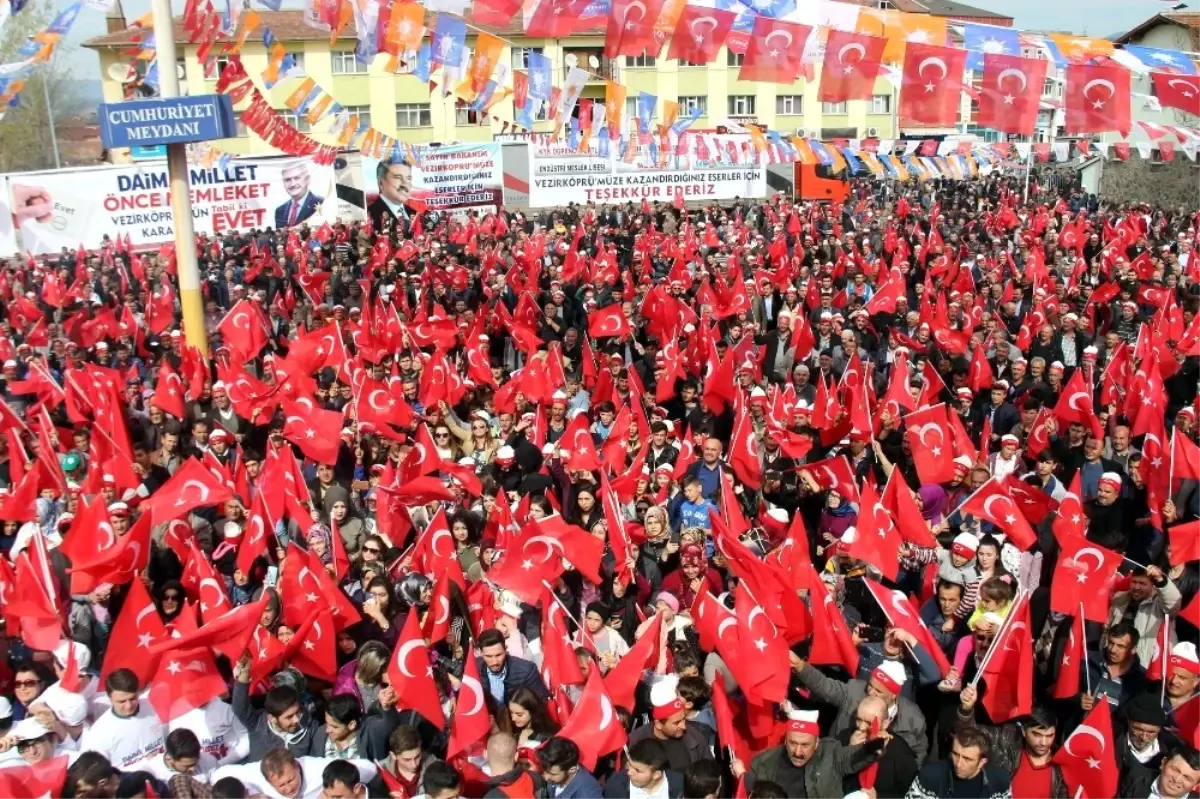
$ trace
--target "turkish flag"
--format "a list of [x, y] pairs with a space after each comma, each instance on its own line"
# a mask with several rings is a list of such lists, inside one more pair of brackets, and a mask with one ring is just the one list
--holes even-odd
[[195, 458], [189, 458], [176, 471], [169, 480], [141, 505], [143, 512], [149, 514], [154, 525], [183, 517], [195, 508], [221, 505], [233, 496], [232, 490], [223, 482], [219, 480]]
[[1170, 633], [1170, 625], [1165, 621], [1160, 622], [1155, 640], [1153, 655], [1149, 664], [1146, 668], [1145, 676], [1148, 681], [1162, 681], [1169, 673], [1168, 662], [1171, 656]]
[[429, 651], [422, 636], [417, 613], [409, 613], [386, 672], [390, 683], [397, 696], [397, 707], [414, 710], [440, 730], [445, 727], [445, 718], [440, 702], [438, 690], [433, 678]]
[[812, 595], [810, 600], [813, 623], [813, 642], [811, 647], [810, 662], [816, 665], [839, 665], [851, 675], [857, 674], [860, 657], [851, 632], [840, 609], [810, 562], [808, 569]]
[[1171, 462], [1174, 479], [1178, 480], [1187, 479], [1200, 480], [1200, 447], [1187, 436], [1178, 434], [1177, 428], [1172, 429], [1172, 445]]
[[575, 742], [579, 748], [581, 765], [593, 771], [598, 758], [621, 749], [627, 741], [627, 735], [623, 726], [616, 717], [614, 703], [610, 698], [597, 668], [592, 668], [586, 685], [570, 717], [557, 734]]
[[707, 8], [692, 6], [685, 6], [676, 23], [667, 57], [696, 64], [706, 64], [715, 60], [732, 27], [737, 15], [733, 12], [718, 8]]
[[1066, 129], [1069, 135], [1115, 131], [1127, 136], [1131, 125], [1131, 78], [1129, 70], [1111, 62], [1107, 64], [1093, 64], [1071, 63], [1067, 67], [1064, 101], [1066, 112]]
[[621, 55], [637, 57], [649, 49], [659, 50], [654, 39], [655, 24], [662, 10], [664, 0], [616, 0], [611, 5], [605, 40], [605, 57], [612, 58]]
[[1004, 482], [1006, 486], [1027, 520], [1034, 526], [1039, 525], [1059, 505], [1052, 497], [1040, 489], [1023, 482], [1014, 475], [1009, 475]]
[[944, 675], [950, 671], [951, 665], [941, 648], [921, 619], [919, 613], [907, 596], [901, 591], [887, 588], [873, 580], [866, 580], [866, 585], [891, 625], [906, 631], [918, 640], [938, 665], [940, 672]]
[[873, 93], [875, 83], [880, 74], [880, 65], [888, 40], [884, 38], [829, 28], [818, 95], [819, 101], [832, 103], [869, 99]]
[[604, 684], [606, 692], [618, 706], [630, 709], [634, 707], [636, 689], [646, 668], [654, 668], [660, 655], [660, 642], [662, 635], [662, 614], [656, 614], [653, 621], [629, 650], [604, 677]]
[[967, 53], [965, 50], [910, 42], [905, 51], [899, 109], [900, 124], [913, 124], [935, 126], [951, 126], [956, 122]]
[[155, 605], [144, 584], [139, 580], [134, 580], [110, 633], [109, 645], [106, 651], [100, 676], [101, 683], [115, 670], [125, 668], [132, 670], [138, 678], [139, 685], [145, 685], [156, 670], [158, 657], [151, 654], [152, 645], [167, 640], [168, 634]]
[[847, 554], [878, 568], [885, 576], [892, 580], [897, 579], [899, 567], [897, 556], [903, 541], [890, 514], [881, 502], [876, 488], [868, 481], [863, 487], [856, 533], [848, 547]]
[[801, 57], [812, 28], [807, 25], [779, 20], [759, 15], [755, 20], [738, 78], [739, 81], [784, 83], [790, 84], [796, 81], [801, 69]]
[[284, 399], [281, 404], [285, 417], [283, 433], [285, 439], [299, 446], [304, 455], [317, 463], [331, 464], [336, 463], [341, 444], [340, 437], [344, 419], [341, 413], [317, 408], [311, 401], [303, 402]]
[[451, 619], [450, 602], [451, 591], [450, 586], [452, 581], [448, 576], [447, 570], [443, 570], [436, 580], [430, 602], [429, 610], [426, 614], [422, 632], [425, 639], [430, 645], [444, 640], [449, 632]]
[[1042, 91], [1049, 61], [1044, 59], [1022, 58], [1015, 55], [985, 54], [982, 81], [979, 93], [976, 121], [979, 125], [1005, 133], [1032, 136], [1036, 125]]
[[1012, 544], [1022, 551], [1028, 551], [1037, 541], [1036, 535], [1023, 515], [1018, 508], [1006, 484], [999, 482], [993, 478], [986, 483], [962, 504], [959, 509], [962, 513], [970, 514], [981, 520], [988, 521], [1008, 536]]
[[[382, 432], [388, 431], [387, 424], [403, 428], [411, 427], [415, 420], [415, 414], [413, 410], [398, 392], [394, 393], [387, 382], [366, 377], [359, 388], [355, 405], [355, 412], [360, 424], [369, 424]], [[478, 377], [472, 373], [472, 377], [478, 381]], [[485, 372], [491, 374], [490, 369]]]
[[143, 514], [127, 533], [119, 538], [112, 547], [106, 549], [90, 562], [82, 562], [70, 568], [72, 593], [88, 593], [101, 583], [120, 585], [130, 581], [148, 565], [152, 547], [151, 540], [152, 524], [148, 515]]
[[289, 662], [302, 673], [325, 682], [334, 682], [337, 671], [336, 628], [329, 609], [323, 606], [315, 609], [289, 640], [282, 655], [282, 659]]
[[1200, 560], [1200, 521], [1193, 521], [1188, 523], [1172, 526], [1167, 529], [1169, 544], [1169, 559], [1172, 566], [1178, 565], [1192, 561]]
[[464, 665], [461, 687], [456, 700], [447, 751], [447, 759], [452, 758], [457, 754], [464, 751], [487, 736], [491, 729], [492, 720], [489, 714], [486, 699], [486, 692], [481, 682], [473, 646], [468, 649]]
[[235, 304], [217, 326], [217, 331], [221, 334], [224, 345], [243, 360], [253, 360], [268, 342], [268, 337], [262, 323], [261, 311], [248, 300], [242, 299]]
[[700, 647], [707, 652], [715, 651], [719, 645], [726, 619], [732, 620], [736, 624], [736, 616], [707, 590], [698, 594], [692, 608], [692, 620], [698, 635]]
[[905, 433], [919, 478], [923, 484], [940, 484], [948, 482], [954, 478], [955, 468], [952, 457], [952, 433], [944, 404], [938, 404], [904, 416]]
[[972, 391], [978, 393], [985, 389], [990, 388], [995, 382], [994, 374], [990, 364], [987, 359], [984, 346], [975, 347], [969, 366], [968, 375], [968, 385]]
[[1050, 602], [1051, 610], [1073, 616], [1078, 616], [1081, 604], [1084, 617], [1091, 621], [1104, 622], [1108, 619], [1110, 584], [1122, 559], [1119, 554], [1083, 538], [1059, 536], [1060, 554], [1053, 574]]
[[592, 312], [588, 316], [588, 335], [594, 339], [599, 339], [611, 337], [625, 338], [631, 333], [629, 322], [623, 314], [623, 304], [617, 303]]
[[169, 653], [160, 660], [158, 669], [149, 687], [148, 699], [160, 721], [168, 723], [222, 695], [227, 689], [223, 679], [218, 671], [211, 652], [206, 648], [197, 648], [189, 650]]
[[735, 607], [737, 615], [740, 654], [749, 683], [743, 683], [739, 677], [739, 683], [748, 696], [757, 697], [766, 702], [782, 702], [786, 698], [790, 669], [788, 644], [757, 601], [747, 591], [743, 582], [739, 581], [735, 591]]
[[1024, 595], [1010, 610], [1005, 623], [993, 642], [992, 654], [981, 674], [987, 687], [980, 699], [993, 724], [1004, 723], [1032, 711], [1033, 699], [1034, 657], [1028, 595]]
[[17, 799], [35, 799], [61, 795], [68, 768], [68, 755], [60, 756], [31, 765], [27, 765], [19, 761], [14, 761], [14, 765], [0, 770], [0, 795]]
[[1063, 388], [1053, 413], [1063, 428], [1072, 423], [1077, 423], [1089, 428], [1096, 435], [1103, 438], [1104, 432], [1095, 414], [1091, 391], [1084, 378], [1082, 369], [1076, 369], [1068, 382]]
[[[151, 655], [180, 652], [192, 649], [219, 647], [236, 651], [235, 659], [243, 652], [266, 607], [269, 597], [265, 595], [258, 601], [242, 605], [211, 621], [206, 621], [202, 627], [196, 626], [194, 614], [186, 610], [177, 617], [176, 630], [181, 636], [168, 638], [151, 646]], [[191, 623], [181, 625], [179, 619]]]
[[1083, 633], [1083, 621], [1076, 617], [1072, 617], [1068, 640], [1063, 651], [1061, 661], [1052, 692], [1052, 696], [1057, 699], [1068, 699], [1076, 697], [1080, 693], [1081, 671], [1085, 666], [1086, 642]]
[[605, 548], [604, 542], [580, 528], [565, 523], [560, 516], [552, 516], [540, 521], [526, 525], [502, 560], [489, 571], [489, 577], [492, 582], [511, 591], [526, 603], [535, 604], [541, 595], [544, 581], [552, 584], [564, 571], [563, 560], [567, 559], [593, 584], [600, 584], [599, 567]]
[[1078, 470], [1059, 505], [1057, 513], [1051, 524], [1054, 536], [1060, 541], [1066, 538], [1083, 538], [1085, 534], [1085, 518], [1082, 507], [1081, 498], [1081, 476]]
[[180, 376], [171, 366], [169, 360], [163, 359], [158, 372], [153, 400], [154, 405], [177, 419], [183, 419], [185, 415], [185, 403], [183, 382]]
[[845, 455], [840, 455], [806, 465], [804, 468], [822, 490], [836, 490], [843, 499], [853, 502], [859, 502], [859, 491], [854, 480], [854, 474]]
[[245, 574], [250, 574], [256, 559], [268, 553], [268, 533], [274, 540], [275, 526], [269, 515], [263, 490], [256, 493], [247, 517], [247, 522], [243, 531], [243, 537], [238, 547], [236, 567]]
[[716, 731], [718, 740], [721, 746], [732, 750], [733, 757], [740, 760], [744, 763], [749, 763], [753, 755], [750, 744], [739, 731], [735, 723], [734, 710], [725, 691], [725, 683], [723, 678], [714, 680], [711, 687], [711, 701], [717, 727]]
[[562, 607], [548, 591], [543, 594], [542, 605], [543, 609], [541, 635], [543, 653], [542, 662], [542, 676], [546, 685], [563, 686], [582, 685], [585, 681], [569, 632], [566, 614]]
[[198, 601], [202, 619], [206, 621], [215, 619], [234, 608], [226, 593], [222, 578], [216, 571], [211, 560], [201, 551], [193, 538], [189, 550], [189, 556], [180, 580], [191, 600]]
[[750, 489], [756, 491], [760, 489], [762, 484], [762, 464], [759, 458], [760, 444], [754, 433], [754, 426], [748, 414], [738, 414], [739, 422], [735, 425], [730, 445], [729, 462], [739, 481]]
[[1097, 701], [1079, 726], [1074, 729], [1053, 757], [1053, 762], [1060, 765], [1069, 794], [1074, 795], [1080, 788], [1087, 797], [1112, 797], [1117, 793], [1119, 773], [1115, 756], [1115, 740], [1112, 727], [1110, 705], [1109, 701]]
[[1184, 75], [1166, 72], [1151, 72], [1151, 78], [1156, 96], [1163, 108], [1171, 108], [1183, 111], [1194, 116], [1200, 116], [1200, 75]]
[[903, 540], [918, 547], [927, 548], [937, 547], [938, 543], [925, 520], [909, 486], [898, 472], [894, 470], [885, 487], [881, 500], [891, 517], [895, 522], [900, 535]]

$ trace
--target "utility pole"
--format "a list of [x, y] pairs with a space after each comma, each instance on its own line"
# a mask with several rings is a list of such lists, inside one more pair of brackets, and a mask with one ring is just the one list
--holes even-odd
[[[204, 317], [194, 233], [186, 148], [185, 143], [167, 144], [167, 165], [174, 230], [175, 252], [183, 318], [183, 330], [186, 343], [208, 356], [208, 340]], [[160, 96], [164, 98], [179, 98], [179, 80], [176, 69], [177, 60], [171, 0], [152, 0], [153, 22], [160, 86]]]
[[41, 81], [51, 142], [53, 150], [55, 169], [61, 169], [61, 162], [59, 149], [56, 132], [56, 126], [50, 96], [48, 89], [47, 72], [43, 71], [40, 77]]

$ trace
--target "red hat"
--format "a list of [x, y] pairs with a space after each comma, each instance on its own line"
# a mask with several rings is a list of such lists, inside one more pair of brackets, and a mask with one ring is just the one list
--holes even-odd
[[685, 705], [678, 695], [677, 691], [678, 677], [668, 676], [661, 679], [652, 686], [650, 692], [650, 698], [652, 706], [652, 717], [657, 720], [665, 720], [686, 710]]

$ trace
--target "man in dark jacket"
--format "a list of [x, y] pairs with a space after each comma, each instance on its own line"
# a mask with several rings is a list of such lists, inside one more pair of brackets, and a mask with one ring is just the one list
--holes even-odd
[[1131, 775], [1120, 784], [1117, 795], [1131, 799], [1148, 799], [1152, 797], [1159, 799], [1185, 799], [1200, 789], [1200, 754], [1197, 750], [1186, 747], [1168, 758], [1164, 758], [1158, 773], [1151, 772]]
[[713, 756], [711, 736], [711, 728], [700, 723], [689, 724], [687, 707], [677, 693], [678, 679], [672, 675], [661, 679], [651, 687], [650, 694], [652, 720], [650, 724], [639, 727], [628, 736], [630, 745], [645, 740], [657, 740], [667, 753], [668, 765], [671, 770], [682, 776], [695, 761]]
[[817, 711], [791, 711], [783, 744], [757, 756], [751, 763], [748, 782], [751, 788], [756, 781], [769, 781], [780, 785], [789, 796], [832, 797], [843, 795], [843, 780], [876, 760], [884, 747], [884, 739], [878, 738], [857, 746], [844, 746], [833, 738], [821, 738]]
[[383, 761], [389, 756], [388, 737], [392, 727], [384, 716], [378, 715], [364, 716], [357, 698], [349, 694], [341, 694], [330, 698], [325, 707], [325, 724], [316, 730], [311, 752], [316, 756], [335, 757], [347, 759], [361, 758], [376, 761]]
[[[903, 738], [889, 736], [879, 759], [873, 788], [877, 799], [899, 799], [904, 796], [916, 776], [919, 767], [915, 755]], [[886, 702], [878, 697], [867, 696], [859, 703], [854, 728], [843, 731], [835, 740], [847, 747], [861, 744], [886, 734], [889, 724]], [[846, 776], [843, 780], [843, 793], [848, 794], [862, 789], [859, 771]]]
[[1176, 742], [1163, 730], [1167, 722], [1166, 715], [1157, 693], [1143, 693], [1127, 703], [1121, 712], [1114, 730], [1114, 753], [1121, 776], [1121, 784], [1148, 776], [1152, 779], [1160, 771], [1165, 749], [1169, 751]]
[[906, 795], [906, 799], [940, 799], [944, 797], [955, 797], [959, 799], [1012, 799], [1010, 776], [1002, 768], [989, 762], [991, 751], [989, 738], [977, 728], [966, 728], [956, 732], [949, 761], [930, 762], [923, 766], [916, 779]]
[[497, 732], [489, 736], [486, 747], [486, 754], [488, 769], [493, 776], [487, 781], [488, 789], [483, 799], [527, 799], [547, 796], [546, 787], [542, 777], [517, 763], [517, 741], [510, 733]]
[[299, 692], [289, 685], [277, 685], [266, 693], [263, 710], [251, 706], [249, 695], [251, 677], [249, 656], [245, 656], [237, 663], [232, 694], [232, 708], [234, 715], [246, 726], [251, 747], [245, 762], [259, 761], [271, 750], [285, 747], [296, 757], [325, 754], [314, 746], [319, 726], [302, 708]]
[[645, 739], [635, 743], [631, 743], [628, 750], [628, 759], [626, 769], [612, 775], [605, 786], [604, 797], [608, 799], [628, 799], [631, 794], [631, 786], [637, 788], [642, 794], [655, 795], [660, 793], [665, 782], [667, 796], [671, 799], [679, 799], [683, 794], [683, 775], [667, 769], [667, 752], [659, 740]]
[[579, 764], [580, 753], [577, 745], [569, 739], [555, 736], [549, 739], [538, 748], [536, 755], [544, 779], [554, 792], [555, 799], [600, 799], [603, 795], [603, 789], [592, 774]]
[[529, 688], [546, 702], [548, 698], [548, 692], [535, 665], [528, 661], [508, 655], [502, 633], [495, 629], [489, 629], [480, 634], [477, 644], [481, 657], [477, 659], [477, 667], [482, 678], [486, 681], [483, 687], [497, 704], [503, 706], [514, 691], [521, 687]]
[[1035, 706], [1030, 714], [1014, 721], [996, 726], [977, 723], [974, 712], [979, 693], [975, 686], [969, 685], [961, 691], [957, 730], [972, 728], [983, 733], [989, 740], [991, 762], [1012, 776], [1012, 786], [1015, 796], [1031, 796], [1065, 799], [1070, 795], [1062, 773], [1061, 766], [1053, 762], [1057, 720], [1053, 712], [1043, 706]]

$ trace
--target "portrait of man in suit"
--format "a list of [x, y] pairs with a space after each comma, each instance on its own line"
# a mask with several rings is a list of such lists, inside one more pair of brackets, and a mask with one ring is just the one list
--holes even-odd
[[410, 165], [397, 161], [389, 162], [381, 161], [377, 168], [378, 197], [369, 204], [367, 210], [375, 230], [382, 229], [384, 220], [388, 220], [394, 225], [397, 220], [409, 220], [411, 211], [406, 207], [412, 184], [412, 173]]
[[315, 195], [310, 191], [311, 176], [307, 164], [301, 163], [284, 168], [281, 175], [284, 187], [290, 199], [275, 209], [275, 225], [276, 229], [293, 227], [302, 223], [312, 217], [323, 202], [323, 198]]

